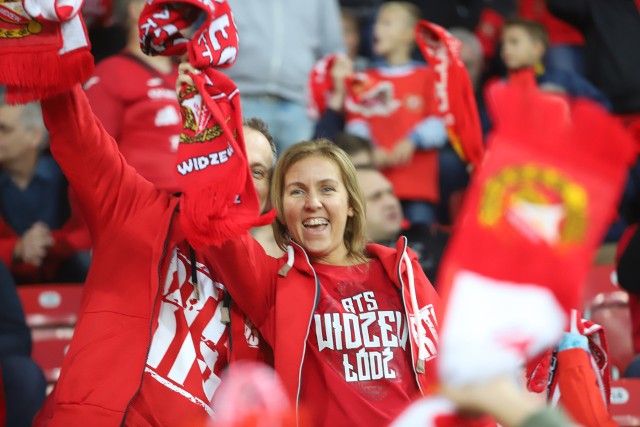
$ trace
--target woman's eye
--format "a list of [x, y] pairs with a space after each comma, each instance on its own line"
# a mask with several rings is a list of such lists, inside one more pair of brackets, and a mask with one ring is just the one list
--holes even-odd
[[326, 193], [327, 192], [332, 192], [336, 190], [332, 187], [326, 186], [322, 188], [322, 191]]
[[304, 194], [302, 193], [304, 192], [300, 189], [293, 189], [295, 190], [291, 190], [289, 194], [293, 196], [298, 195]]

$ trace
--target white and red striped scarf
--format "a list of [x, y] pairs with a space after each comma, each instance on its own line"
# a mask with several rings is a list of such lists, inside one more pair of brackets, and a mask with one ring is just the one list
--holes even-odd
[[477, 166], [481, 161], [484, 151], [480, 124], [473, 87], [461, 57], [461, 42], [454, 37], [443, 28], [435, 24], [423, 20], [419, 22], [416, 28], [416, 39], [421, 52], [434, 71], [435, 77], [435, 94], [438, 112], [444, 119], [447, 126], [451, 143], [453, 147], [462, 159]]

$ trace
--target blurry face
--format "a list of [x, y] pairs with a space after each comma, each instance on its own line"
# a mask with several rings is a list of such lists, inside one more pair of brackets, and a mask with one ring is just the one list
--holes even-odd
[[541, 43], [533, 40], [524, 28], [514, 26], [504, 29], [502, 37], [502, 43], [501, 56], [508, 70], [516, 70], [521, 68], [533, 66], [542, 59], [544, 53], [544, 49]]
[[40, 131], [35, 129], [26, 129], [22, 124], [20, 116], [24, 107], [20, 106], [16, 106], [0, 105], [0, 164], [8, 164], [21, 158], [25, 152], [31, 149], [37, 148], [42, 135]]
[[284, 221], [291, 238], [305, 249], [313, 261], [336, 265], [348, 265], [348, 252], [344, 242], [344, 235], [347, 218], [353, 215], [353, 210], [349, 207], [348, 196], [339, 168], [333, 161], [323, 157], [313, 156], [299, 161], [291, 166], [285, 174], [283, 196], [283, 211]]
[[244, 127], [244, 133], [247, 155], [253, 180], [258, 196], [260, 203], [261, 212], [264, 211], [268, 200], [271, 168], [274, 160], [272, 150], [268, 140], [262, 133], [251, 128]]
[[395, 239], [400, 231], [403, 218], [401, 207], [399, 200], [395, 195], [391, 183], [379, 172], [375, 170], [359, 170], [358, 174], [363, 193], [366, 201], [366, 222], [367, 234], [370, 239], [377, 242], [388, 240]]
[[343, 36], [348, 56], [353, 59], [356, 58], [360, 42], [360, 36], [358, 27], [356, 23], [353, 18], [343, 15], [342, 18], [342, 26]]
[[409, 23], [408, 13], [404, 9], [393, 7], [389, 7], [381, 10], [377, 17], [374, 28], [374, 41], [373, 50], [376, 55], [381, 56], [385, 56], [391, 54], [395, 49], [409, 47], [412, 45], [414, 37], [414, 30]]

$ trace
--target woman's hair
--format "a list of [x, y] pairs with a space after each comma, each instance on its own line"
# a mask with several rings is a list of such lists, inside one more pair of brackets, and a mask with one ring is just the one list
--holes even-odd
[[283, 205], [285, 176], [291, 166], [304, 159], [311, 157], [319, 157], [328, 159], [338, 166], [348, 197], [348, 205], [353, 211], [353, 215], [347, 219], [344, 235], [344, 242], [349, 254], [356, 262], [361, 263], [366, 261], [365, 248], [366, 235], [365, 228], [366, 221], [365, 214], [365, 203], [359, 183], [356, 170], [349, 157], [345, 152], [330, 141], [325, 139], [317, 139], [310, 141], [303, 141], [293, 145], [286, 149], [277, 162], [273, 173], [271, 193], [271, 201], [277, 212], [276, 218], [273, 224], [274, 236], [279, 247], [285, 251], [290, 239], [284, 219]]

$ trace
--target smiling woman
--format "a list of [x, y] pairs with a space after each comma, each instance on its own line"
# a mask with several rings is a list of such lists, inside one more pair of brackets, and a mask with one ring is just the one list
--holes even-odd
[[365, 245], [365, 204], [356, 171], [347, 154], [328, 140], [299, 142], [286, 150], [279, 159], [273, 172], [271, 197], [277, 216], [273, 226], [276, 242], [287, 254], [279, 259], [269, 257], [255, 240], [246, 234], [228, 241], [220, 248], [210, 248], [207, 258], [221, 274], [235, 303], [245, 312], [273, 348], [275, 369], [282, 379], [290, 399], [312, 416], [314, 426], [344, 425], [361, 426], [387, 426], [415, 397], [435, 384], [434, 362], [437, 353], [438, 297], [403, 238], [399, 239], [396, 249], [373, 244]]
[[365, 262], [365, 223], [364, 200], [357, 178], [357, 173], [347, 154], [328, 140], [320, 139], [315, 141], [299, 143], [285, 152], [276, 166], [273, 180], [272, 203], [278, 213], [274, 226], [275, 238], [282, 250], [286, 250], [291, 241], [300, 244], [307, 252], [313, 262], [337, 265], [351, 265]]

